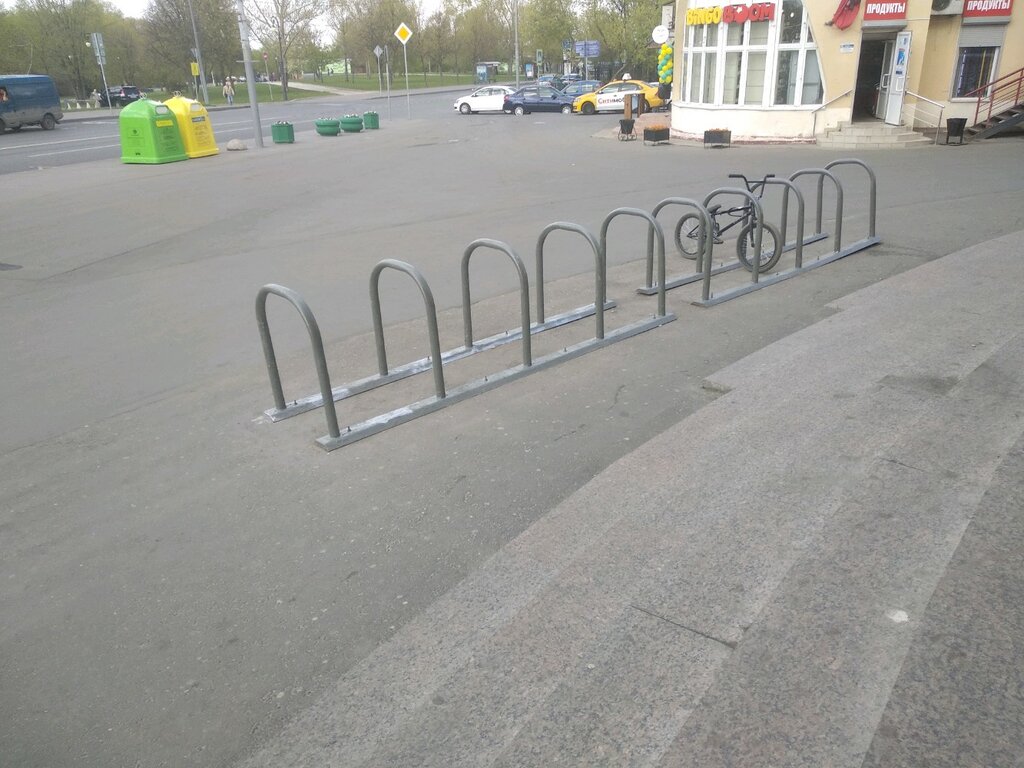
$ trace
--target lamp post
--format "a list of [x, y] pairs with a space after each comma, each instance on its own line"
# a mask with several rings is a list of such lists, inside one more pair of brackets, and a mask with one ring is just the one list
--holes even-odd
[[516, 88], [520, 88], [520, 52], [518, 30], [519, 0], [515, 0], [513, 21], [514, 27], [514, 61], [516, 73]]
[[108, 109], [112, 110], [113, 106], [110, 92], [107, 83], [105, 72], [105, 67], [106, 59], [102, 33], [91, 33], [90, 40], [86, 42], [86, 47], [92, 47], [95, 54], [96, 60], [100, 68], [104, 91], [104, 97], [107, 102]]

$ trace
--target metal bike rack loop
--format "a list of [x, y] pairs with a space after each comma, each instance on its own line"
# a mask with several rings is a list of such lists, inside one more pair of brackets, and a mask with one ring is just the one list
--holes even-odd
[[[700, 221], [700, 243], [704, 244], [703, 254], [695, 261], [695, 272], [690, 275], [666, 280], [664, 289], [668, 290], [702, 280], [705, 260], [710, 259], [713, 245], [712, 240], [705, 235], [712, 229], [710, 214], [699, 201], [681, 197], [670, 197], [659, 202], [652, 211], [652, 216], [656, 218], [663, 209], [670, 205], [681, 205], [696, 208]], [[636, 289], [640, 295], [654, 295], [658, 290], [653, 279], [654, 245], [654, 229], [649, 227], [646, 258], [646, 285]], [[739, 260], [713, 268], [713, 274], [719, 274], [741, 267]]]
[[[823, 185], [825, 177], [831, 179], [836, 188], [836, 201], [834, 247], [833, 253], [839, 253], [841, 249], [843, 204], [843, 191], [842, 186], [837, 177], [826, 169], [800, 169], [789, 176], [790, 181], [794, 181], [801, 176], [810, 175], [818, 176], [819, 191]], [[819, 193], [817, 211], [817, 231], [821, 232], [822, 206], [822, 195]]]
[[[750, 202], [754, 212], [754, 220], [757, 224], [755, 231], [755, 237], [753, 253], [754, 257], [751, 262], [753, 268], [751, 272], [752, 278], [750, 284], [733, 289], [713, 298], [710, 291], [712, 272], [712, 260], [709, 254], [704, 260], [704, 268], [702, 292], [702, 299], [691, 303], [698, 306], [709, 307], [750, 292], [762, 287], [759, 283], [760, 259], [764, 226], [764, 212], [759, 200], [749, 190], [732, 187], [723, 187], [714, 190], [706, 196], [702, 204], [706, 209], [711, 200], [718, 196], [729, 194], [744, 197]], [[706, 238], [709, 242], [713, 238]]]
[[[581, 235], [590, 245], [595, 257], [595, 290], [594, 311], [596, 323], [596, 339], [604, 338], [604, 310], [609, 307], [606, 300], [606, 262], [603, 249], [590, 231], [577, 224], [559, 221], [549, 224], [539, 235], [536, 246], [536, 271], [537, 317], [538, 323], [545, 324], [544, 287], [544, 245], [548, 236], [555, 231], [566, 231]], [[610, 306], [615, 306], [613, 302]]]
[[657, 289], [658, 298], [657, 315], [664, 317], [666, 313], [665, 282], [666, 274], [664, 233], [659, 222], [652, 214], [641, 209], [628, 207], [620, 207], [610, 212], [605, 218], [601, 226], [600, 245], [605, 268], [607, 263], [607, 234], [611, 221], [620, 216], [630, 216], [642, 218], [648, 222], [648, 283], [651, 284], [651, 261], [653, 257], [651, 249], [652, 243], [656, 242], [658, 268]]
[[803, 246], [808, 242], [815, 242], [828, 236], [820, 232], [809, 241], [804, 241], [805, 211], [805, 201], [802, 193], [795, 183], [789, 180], [774, 177], [766, 180], [765, 184], [781, 185], [786, 187], [783, 198], [781, 213], [780, 234], [784, 250], [787, 250], [786, 241], [788, 226], [788, 206], [789, 192], [792, 191], [795, 195], [797, 200], [798, 218], [796, 230], [796, 239], [792, 247], [795, 251], [795, 266], [798, 270], [802, 268], [803, 252]]
[[273, 284], [269, 284], [262, 287], [258, 292], [255, 303], [257, 322], [276, 409], [281, 410], [286, 408], [280, 376], [267, 319], [266, 302], [269, 295], [277, 295], [291, 303], [299, 313], [305, 323], [309, 337], [323, 401], [330, 404], [324, 409], [329, 435], [337, 438], [340, 434], [336, 411], [331, 395], [332, 389], [320, 331], [314, 315], [306, 302], [297, 292], [284, 286]]
[[[869, 188], [868, 236], [847, 247], [851, 253], [877, 244], [881, 242], [876, 233], [877, 197], [877, 180], [874, 171], [863, 161], [853, 158], [840, 158], [824, 165], [825, 171], [843, 165], [855, 165], [864, 169], [868, 176]], [[824, 178], [819, 178], [818, 189], [818, 205], [820, 210], [823, 193]]]
[[438, 399], [446, 397], [435, 304], [429, 285], [421, 273], [412, 265], [396, 259], [383, 259], [373, 268], [370, 278], [370, 297], [379, 373], [382, 377], [389, 374], [379, 296], [379, 281], [381, 273], [386, 269], [393, 269], [409, 275], [416, 283], [423, 297], [428, 327], [428, 341], [430, 346], [435, 392]]
[[477, 249], [487, 248], [503, 252], [512, 260], [518, 275], [520, 291], [523, 365], [530, 366], [532, 362], [530, 322], [529, 282], [525, 266], [522, 260], [507, 244], [491, 239], [478, 239], [469, 244], [464, 252], [461, 265], [464, 331], [464, 344], [466, 348], [473, 348], [472, 315], [469, 276], [469, 261], [471, 256]]

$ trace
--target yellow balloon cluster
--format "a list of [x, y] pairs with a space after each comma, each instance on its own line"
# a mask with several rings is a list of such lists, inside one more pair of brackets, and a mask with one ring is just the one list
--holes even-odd
[[671, 83], [673, 75], [673, 47], [667, 43], [663, 43], [659, 51], [658, 62], [658, 70], [659, 82], [664, 83]]

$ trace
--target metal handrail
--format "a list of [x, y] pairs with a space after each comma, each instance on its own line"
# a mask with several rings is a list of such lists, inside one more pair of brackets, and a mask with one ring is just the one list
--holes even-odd
[[852, 87], [851, 89], [821, 105], [812, 111], [813, 118], [812, 127], [812, 138], [816, 133], [816, 117], [818, 112], [833, 103], [853, 93]]
[[[942, 116], [944, 111], [945, 105], [927, 98], [910, 90], [906, 90], [905, 94], [939, 108], [939, 112], [936, 124], [935, 138], [933, 143], [937, 145], [938, 136], [942, 123]], [[917, 110], [919, 105], [915, 105], [913, 118], [909, 127], [914, 128], [914, 122], [918, 119]]]
[[[1024, 92], [1024, 68], [1021, 68], [964, 94], [965, 98], [977, 95], [977, 103], [974, 124], [980, 122], [980, 118], [982, 103], [987, 98], [989, 103], [988, 114], [985, 119], [991, 118], [994, 109], [997, 104], [1011, 106], [1021, 103]], [[1013, 99], [1006, 99], [1002, 101], [995, 95], [1007, 88], [1015, 88], [1015, 95]], [[1009, 81], [1000, 85], [1001, 81]]]

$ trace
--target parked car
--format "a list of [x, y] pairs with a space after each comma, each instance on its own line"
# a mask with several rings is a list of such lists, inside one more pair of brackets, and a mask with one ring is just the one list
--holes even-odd
[[137, 101], [143, 97], [142, 93], [138, 87], [127, 85], [108, 88], [106, 94], [101, 93], [100, 100], [102, 106], [116, 106], [123, 107], [130, 103]]
[[569, 115], [572, 111], [573, 98], [559, 90], [547, 85], [537, 84], [524, 87], [504, 98], [503, 111], [507, 114], [513, 114], [519, 116], [536, 112], [559, 112]]
[[466, 115], [477, 112], [494, 111], [499, 112], [503, 110], [505, 96], [514, 93], [515, 89], [507, 86], [497, 85], [489, 85], [480, 88], [468, 95], [455, 99], [454, 108], [462, 114]]
[[595, 80], [580, 80], [570, 83], [562, 90], [568, 95], [575, 97], [592, 92], [602, 85], [601, 81]]
[[14, 131], [20, 130], [23, 125], [39, 125], [45, 130], [52, 130], [63, 117], [59, 95], [52, 78], [42, 75], [0, 75], [0, 134], [8, 128]]
[[623, 112], [625, 99], [633, 94], [642, 92], [649, 107], [653, 109], [663, 106], [664, 100], [659, 97], [657, 88], [645, 82], [637, 80], [627, 81], [613, 81], [592, 92], [576, 97], [573, 103], [573, 112], [591, 115], [597, 112]]
[[563, 77], [555, 74], [544, 74], [537, 78], [537, 83], [551, 86], [562, 91], [566, 83]]

